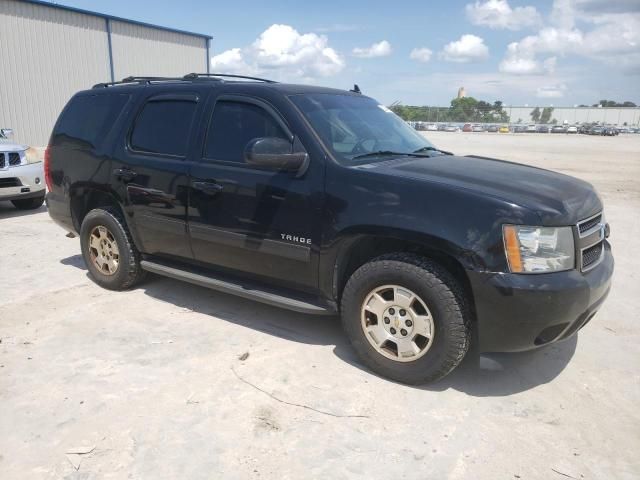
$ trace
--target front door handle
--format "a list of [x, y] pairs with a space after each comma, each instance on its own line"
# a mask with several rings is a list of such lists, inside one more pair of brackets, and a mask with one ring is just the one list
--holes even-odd
[[138, 174], [134, 171], [130, 169], [126, 168], [117, 168], [113, 170], [113, 173], [115, 177], [124, 181], [130, 181], [134, 179], [137, 175]]
[[199, 181], [192, 182], [192, 187], [196, 190], [200, 191], [208, 195], [215, 195], [223, 190], [223, 186], [215, 182]]

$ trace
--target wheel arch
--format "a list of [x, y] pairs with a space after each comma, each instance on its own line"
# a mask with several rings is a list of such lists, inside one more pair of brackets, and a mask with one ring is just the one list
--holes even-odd
[[76, 186], [75, 188], [71, 188], [69, 192], [71, 214], [74, 228], [79, 232], [82, 222], [89, 211], [97, 208], [106, 207], [117, 208], [122, 215], [124, 211], [115, 193], [107, 189], [96, 186]]
[[436, 262], [448, 271], [461, 286], [467, 298], [469, 305], [473, 311], [473, 294], [466, 269], [471, 267], [471, 263], [467, 258], [463, 249], [447, 240], [436, 236], [416, 232], [393, 229], [385, 229], [382, 233], [377, 226], [376, 229], [363, 229], [346, 233], [342, 237], [337, 248], [333, 266], [332, 290], [333, 296], [339, 304], [345, 285], [352, 274], [360, 267], [369, 261], [382, 255], [398, 252], [407, 252], [422, 256]]

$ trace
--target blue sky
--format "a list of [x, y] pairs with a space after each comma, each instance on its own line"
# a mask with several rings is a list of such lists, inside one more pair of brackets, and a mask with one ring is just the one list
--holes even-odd
[[286, 81], [310, 83], [345, 88], [357, 83], [365, 93], [387, 104], [396, 101], [408, 104], [447, 105], [462, 85], [470, 96], [490, 101], [501, 100], [510, 105], [544, 105], [567, 106], [596, 103], [599, 99], [628, 100], [640, 104], [640, 0], [527, 0], [396, 1], [324, 0], [318, 3], [282, 0], [221, 2], [200, 0], [179, 2], [67, 0], [58, 3], [162, 25], [212, 35], [213, 71], [255, 74]]

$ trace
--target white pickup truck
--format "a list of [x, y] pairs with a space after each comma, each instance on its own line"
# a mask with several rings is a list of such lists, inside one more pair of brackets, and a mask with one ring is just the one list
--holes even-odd
[[12, 130], [4, 128], [0, 130], [0, 201], [11, 201], [16, 208], [25, 210], [36, 209], [42, 206], [45, 196], [44, 168], [43, 162], [35, 157], [27, 154], [28, 147], [14, 143], [10, 140], [13, 134]]

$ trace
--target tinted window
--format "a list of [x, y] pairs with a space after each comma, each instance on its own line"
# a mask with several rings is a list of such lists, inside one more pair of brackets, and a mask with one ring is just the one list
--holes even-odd
[[136, 120], [131, 137], [131, 146], [134, 150], [147, 152], [180, 156], [186, 156], [189, 135], [197, 105], [195, 101], [175, 100], [151, 100], [143, 108]]
[[89, 147], [96, 147], [100, 139], [104, 137], [129, 99], [129, 95], [114, 94], [112, 95], [85, 95], [76, 97], [72, 99], [62, 115], [55, 132], [56, 140], [70, 140], [79, 142]]
[[253, 139], [263, 137], [277, 137], [290, 140], [280, 126], [270, 114], [261, 107], [247, 103], [227, 101], [221, 101], [216, 103], [208, 130], [205, 151], [205, 157], [211, 159], [236, 162], [244, 162], [244, 151], [247, 144]]
[[382, 151], [409, 152], [421, 151], [433, 147], [428, 141], [389, 109], [379, 104], [374, 100], [365, 96], [355, 95], [314, 94], [310, 95], [294, 95], [289, 98], [298, 106], [313, 128], [338, 159], [351, 163], [354, 158], [367, 153]]

